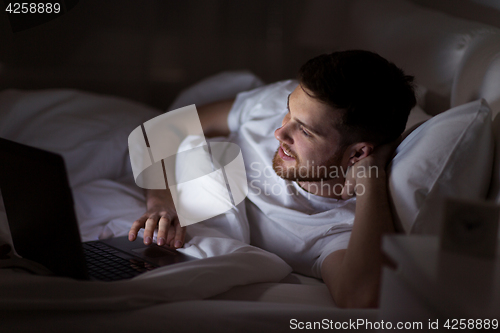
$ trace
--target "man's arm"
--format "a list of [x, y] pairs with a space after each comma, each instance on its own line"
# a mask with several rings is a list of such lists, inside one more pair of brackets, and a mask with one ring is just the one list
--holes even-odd
[[[185, 235], [185, 228], [180, 226], [170, 190], [152, 190], [146, 189], [146, 195], [147, 211], [137, 220], [133, 223], [129, 233], [129, 240], [134, 242], [140, 229], [144, 228], [144, 244], [149, 245], [152, 241], [154, 232], [158, 227], [157, 244], [178, 248], [183, 246]], [[197, 107], [198, 113], [203, 131], [206, 137], [223, 136], [227, 136], [230, 132], [227, 121], [228, 116], [235, 99], [216, 102]]]
[[231, 99], [207, 104], [196, 108], [197, 109], [201, 124], [205, 137], [225, 136], [229, 136], [230, 132], [228, 125], [228, 115], [231, 109], [235, 99]]
[[376, 166], [378, 170], [377, 178], [373, 168], [371, 177], [349, 179], [357, 185], [358, 194], [356, 200], [355, 218], [350, 240], [347, 249], [334, 252], [325, 258], [322, 264], [321, 271], [322, 277], [337, 305], [341, 307], [354, 308], [376, 307], [378, 303], [382, 264], [387, 261], [381, 249], [381, 240], [383, 234], [394, 232], [393, 220], [388, 199], [387, 180], [385, 169], [386, 161], [385, 157], [371, 155], [356, 163], [354, 167], [361, 167], [368, 171], [370, 166]]

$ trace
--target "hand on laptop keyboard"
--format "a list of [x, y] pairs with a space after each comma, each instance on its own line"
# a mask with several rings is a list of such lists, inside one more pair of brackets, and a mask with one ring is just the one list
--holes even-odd
[[144, 244], [148, 245], [152, 243], [154, 232], [158, 227], [157, 244], [161, 246], [164, 245], [172, 247], [179, 248], [183, 246], [185, 237], [185, 228], [180, 225], [172, 198], [169, 190], [146, 190], [147, 206], [147, 211], [137, 220], [133, 223], [129, 233], [129, 240], [134, 242], [140, 229], [144, 227]]

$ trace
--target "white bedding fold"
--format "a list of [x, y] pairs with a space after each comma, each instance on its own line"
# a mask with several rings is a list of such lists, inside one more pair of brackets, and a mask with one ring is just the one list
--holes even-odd
[[[203, 259], [159, 268], [130, 280], [115, 282], [100, 282], [78, 281], [66, 278], [38, 276], [6, 269], [0, 270], [0, 286], [2, 286], [2, 296], [0, 300], [0, 310], [114, 310], [133, 309], [168, 302], [202, 299], [214, 296], [237, 286], [263, 282], [278, 282], [288, 275], [292, 270], [283, 260], [273, 254], [248, 244], [249, 240], [248, 224], [244, 215], [244, 205], [242, 204], [227, 213], [188, 227], [188, 240], [181, 252]], [[131, 178], [127, 177], [120, 180], [96, 180], [73, 189], [79, 219], [81, 232], [85, 241], [89, 240], [127, 234], [133, 220], [139, 217], [146, 210], [142, 190], [133, 185]], [[5, 215], [1, 213], [0, 220], [3, 231], [2, 236], [7, 235]], [[9, 242], [8, 238], [4, 238], [2, 243]]]
[[134, 279], [116, 282], [100, 282], [78, 281], [66, 278], [37, 276], [11, 270], [2, 270], [0, 274], [0, 284], [2, 288], [2, 296], [0, 300], [0, 310], [105, 310], [119, 310], [139, 308], [161, 303], [187, 300], [202, 299], [219, 294], [235, 286], [261, 282], [278, 282], [291, 272], [291, 268], [276, 256], [250, 246], [243, 246], [229, 254], [163, 267], [142, 275]]

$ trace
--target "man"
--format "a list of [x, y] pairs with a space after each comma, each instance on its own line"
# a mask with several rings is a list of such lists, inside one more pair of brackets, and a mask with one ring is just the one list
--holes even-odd
[[[416, 103], [411, 76], [407, 76], [397, 67], [376, 54], [365, 51], [345, 51], [317, 57], [307, 62], [299, 71], [299, 81], [284, 81], [238, 95], [235, 100], [214, 103], [197, 108], [205, 136], [232, 136], [243, 152], [249, 183], [249, 191], [245, 204], [247, 217], [250, 224], [252, 244], [279, 255], [297, 272], [323, 279], [336, 303], [342, 307], [372, 307], [377, 305], [381, 268], [384, 258], [380, 248], [382, 234], [394, 231], [388, 199], [386, 173], [385, 168], [398, 139], [404, 130], [409, 113]], [[186, 229], [180, 227], [170, 193], [164, 190], [149, 190], [147, 194], [147, 212], [133, 224], [128, 237], [134, 241], [139, 230], [144, 227], [144, 243], [150, 244], [156, 227], [158, 244], [182, 247]]]

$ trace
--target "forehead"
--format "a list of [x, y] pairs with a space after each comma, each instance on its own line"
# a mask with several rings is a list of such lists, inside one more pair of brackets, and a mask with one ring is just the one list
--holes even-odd
[[333, 132], [337, 132], [334, 127], [341, 121], [341, 114], [340, 110], [334, 108], [313, 97], [313, 94], [306, 88], [299, 84], [288, 97], [289, 109], [292, 117], [301, 122], [310, 127], [323, 136], [329, 136]]

